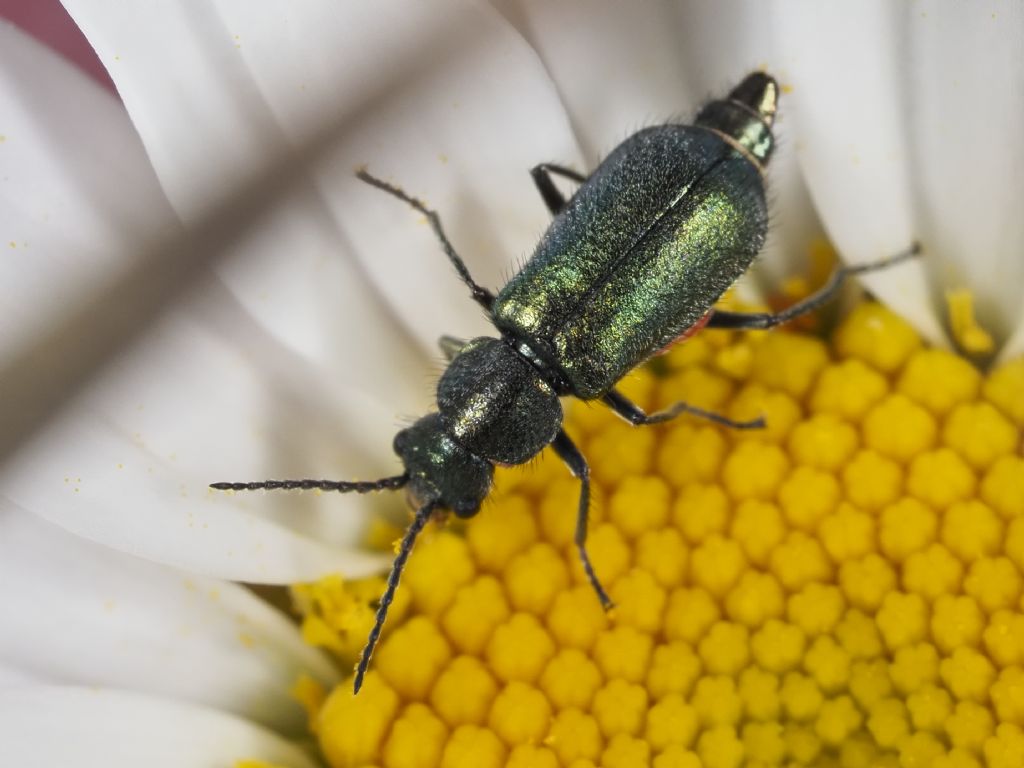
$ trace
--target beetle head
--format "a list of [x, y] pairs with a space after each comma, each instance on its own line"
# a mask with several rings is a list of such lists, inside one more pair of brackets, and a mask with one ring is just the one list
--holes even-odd
[[446, 432], [438, 414], [432, 412], [396, 435], [393, 446], [396, 453], [402, 460], [409, 478], [408, 489], [413, 505], [418, 507], [431, 502], [449, 509], [459, 517], [465, 518], [475, 515], [490, 490], [494, 469], [493, 464], [472, 454], [458, 443]]

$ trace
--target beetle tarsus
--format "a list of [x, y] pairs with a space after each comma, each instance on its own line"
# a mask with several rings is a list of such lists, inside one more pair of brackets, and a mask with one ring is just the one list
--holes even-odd
[[711, 421], [730, 428], [743, 430], [763, 428], [767, 425], [763, 416], [751, 420], [737, 421], [713, 412], [680, 401], [662, 410], [648, 414], [617, 390], [611, 389], [602, 397], [602, 401], [618, 415], [635, 426], [653, 425], [669, 421], [684, 413]]

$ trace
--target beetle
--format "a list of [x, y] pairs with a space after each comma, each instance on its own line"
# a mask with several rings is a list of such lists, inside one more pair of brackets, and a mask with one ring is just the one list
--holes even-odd
[[[768, 222], [763, 176], [774, 145], [772, 129], [779, 96], [778, 83], [768, 73], [752, 72], [723, 99], [711, 101], [699, 111], [693, 125], [669, 124], [645, 128], [627, 138], [587, 177], [563, 166], [544, 162], [530, 171], [535, 184], [554, 219], [531, 258], [497, 294], [477, 284], [445, 233], [438, 214], [401, 189], [360, 170], [357, 178], [395, 197], [426, 216], [449, 261], [499, 333], [465, 342], [446, 336], [439, 342], [449, 364], [437, 384], [437, 409], [395, 435], [393, 448], [405, 467], [401, 475], [368, 482], [293, 480], [211, 484], [217, 490], [300, 489], [361, 493], [406, 488], [416, 513], [403, 537], [353, 680], [358, 693], [415, 539], [435, 512], [447, 509], [460, 518], [474, 517], [491, 488], [495, 465], [522, 465], [550, 445], [581, 484], [574, 541], [588, 580], [605, 609], [613, 606], [588, 557], [586, 546], [590, 485], [587, 460], [562, 428], [561, 396], [598, 400], [635, 426], [663, 423], [685, 412], [739, 430], [764, 427], [764, 420], [736, 421], [681, 402], [649, 415], [614, 387], [633, 368], [701, 328], [766, 329], [811, 311], [830, 299], [847, 276], [889, 266], [917, 254], [917, 245], [898, 255], [867, 264], [837, 269], [826, 286], [779, 313], [742, 313], [714, 309], [715, 302], [749, 267], [764, 243]], [[555, 187], [554, 175], [580, 183], [570, 201]]]

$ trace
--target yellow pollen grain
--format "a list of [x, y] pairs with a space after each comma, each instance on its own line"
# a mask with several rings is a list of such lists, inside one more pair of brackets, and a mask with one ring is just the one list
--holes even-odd
[[718, 621], [722, 611], [717, 602], [707, 591], [697, 587], [690, 589], [680, 587], [669, 593], [669, 601], [665, 617], [665, 636], [671, 640], [683, 640], [691, 644], [698, 642], [708, 628]]
[[778, 445], [752, 440], [739, 443], [736, 449], [725, 461], [722, 473], [723, 486], [731, 498], [737, 501], [749, 499], [771, 500], [774, 496], [787, 474], [790, 462], [785, 452]]
[[[375, 654], [374, 659], [377, 671], [391, 686], [394, 691], [406, 699], [417, 700], [424, 698], [429, 692], [438, 673], [445, 667], [452, 657], [451, 646], [436, 624], [424, 616], [416, 616], [396, 630], [387, 645], [381, 647]], [[411, 657], [416, 657], [420, 662], [411, 668], [406, 661]]]
[[734, 725], [740, 721], [743, 709], [743, 704], [733, 676], [704, 676], [699, 679], [690, 700], [697, 713], [698, 721], [704, 726]]
[[660, 475], [674, 487], [680, 488], [690, 483], [712, 481], [716, 479], [723, 460], [728, 450], [728, 443], [720, 431], [713, 427], [698, 424], [680, 423], [671, 426], [658, 451], [657, 465]]
[[598, 602], [594, 598], [593, 591], [589, 585], [577, 585], [558, 594], [547, 616], [547, 625], [555, 642], [561, 647], [573, 647], [589, 650], [593, 645], [599, 633], [607, 626], [608, 618]]
[[739, 581], [727, 595], [725, 601], [725, 613], [729, 618], [750, 628], [758, 628], [768, 619], [782, 616], [785, 606], [785, 594], [780, 584], [771, 574], [747, 569], [741, 576]]
[[727, 526], [730, 504], [728, 496], [719, 485], [694, 483], [687, 486], [679, 493], [673, 506], [672, 519], [676, 527], [691, 544], [700, 544], [711, 535], [724, 532]]
[[973, 401], [978, 395], [982, 379], [978, 371], [966, 360], [948, 351], [936, 349], [924, 349], [916, 353], [910, 360], [897, 381], [896, 389], [937, 416], [944, 417], [957, 405]]
[[781, 673], [794, 668], [802, 658], [806, 643], [806, 637], [803, 631], [796, 626], [777, 620], [770, 620], [753, 634], [751, 641], [752, 655], [761, 668], [772, 672]]
[[702, 664], [699, 657], [689, 645], [681, 641], [673, 641], [666, 644], [657, 646], [653, 652], [646, 682], [646, 686], [653, 699], [659, 699], [665, 695], [676, 694], [688, 695], [701, 674]]
[[746, 665], [750, 656], [749, 643], [749, 631], [745, 626], [724, 621], [714, 623], [699, 644], [697, 649], [705, 670], [712, 674], [736, 676]]
[[991, 508], [979, 501], [972, 499], [967, 501], [953, 504], [946, 511], [943, 517], [941, 537], [942, 542], [949, 550], [963, 561], [969, 563], [984, 556], [998, 554], [1003, 537], [1005, 524]]
[[447, 739], [449, 730], [445, 723], [428, 707], [421, 703], [414, 702], [408, 706], [394, 722], [383, 751], [383, 762], [390, 768], [429, 768], [437, 765], [441, 758]]
[[506, 621], [510, 614], [510, 608], [502, 590], [501, 583], [494, 577], [484, 575], [459, 589], [454, 600], [441, 617], [441, 624], [446, 636], [452, 639], [458, 651], [466, 653], [478, 654], [483, 650], [497, 626]]
[[[566, 427], [590, 463], [593, 497], [587, 545], [594, 567], [616, 607], [605, 613], [583, 572], [574, 541], [579, 482], [548, 452], [524, 469], [499, 469], [497, 488], [475, 519], [449, 527], [430, 525], [416, 544], [361, 694], [352, 697], [350, 677], [329, 694], [296, 686], [330, 768], [418, 768], [498, 766], [553, 768], [759, 768], [779, 765], [830, 768], [1024, 766], [1024, 360], [1008, 361], [985, 373], [952, 352], [926, 348], [909, 325], [875, 303], [859, 306], [827, 341], [775, 330], [765, 333], [706, 331], [624, 381], [623, 390], [649, 411], [681, 397], [733, 418], [766, 417], [768, 429], [738, 432], [688, 416], [658, 427], [631, 428], [598, 404], [567, 406]], [[292, 589], [306, 637], [351, 669], [364, 644], [384, 582], [376, 576], [356, 581], [329, 579]]]
[[654, 633], [658, 630], [662, 622], [662, 615], [667, 599], [666, 591], [649, 572], [639, 568], [635, 568], [624, 574], [616, 581], [611, 589], [611, 598], [616, 604], [614, 618], [617, 623], [631, 626], [643, 632]]
[[688, 571], [689, 551], [681, 533], [676, 528], [667, 527], [659, 529], [646, 531], [637, 541], [635, 547], [636, 565], [650, 574], [658, 584], [667, 589], [680, 582]]
[[754, 500], [746, 500], [738, 505], [729, 530], [731, 538], [739, 543], [749, 561], [760, 568], [766, 566], [770, 554], [785, 535], [786, 529], [782, 515], [777, 505], [771, 503]]
[[445, 670], [441, 672], [431, 692], [430, 702], [434, 709], [450, 726], [454, 727], [465, 724], [479, 724], [485, 721], [498, 690], [498, 684], [494, 676], [479, 658], [472, 656], [459, 656], [454, 658]]
[[463, 725], [454, 730], [445, 747], [440, 764], [440, 768], [501, 768], [504, 764], [506, 749], [496, 734], [491, 730], [471, 725]]
[[574, 708], [568, 708], [560, 711], [555, 717], [545, 742], [558, 756], [562, 764], [569, 764], [578, 759], [596, 760], [602, 751], [604, 743], [598, 724], [592, 716]]
[[715, 533], [691, 552], [691, 579], [698, 585], [717, 598], [723, 597], [738, 580], [746, 565], [745, 558], [739, 543]]
[[779, 488], [778, 498], [785, 518], [791, 527], [810, 532], [816, 531], [822, 521], [835, 510], [840, 500], [841, 492], [839, 482], [832, 473], [806, 466], [799, 466], [794, 469]]
[[831, 632], [840, 620], [845, 608], [845, 603], [841, 591], [834, 585], [814, 582], [789, 597], [787, 608], [787, 620], [807, 636], [813, 636]]
[[596, 692], [592, 703], [591, 710], [604, 736], [609, 739], [617, 734], [637, 735], [643, 727], [648, 709], [648, 694], [644, 686], [627, 682], [620, 678], [614, 678]]
[[822, 520], [816, 532], [830, 558], [837, 563], [861, 557], [875, 550], [876, 520], [872, 515], [844, 502], [839, 504], [835, 512]]
[[838, 416], [830, 413], [819, 413], [797, 424], [791, 432], [788, 442], [788, 451], [797, 463], [804, 466], [833, 471], [843, 466], [861, 443], [857, 430]]
[[902, 563], [912, 554], [924, 549], [935, 540], [939, 522], [937, 514], [926, 504], [913, 497], [905, 497], [885, 507], [879, 515], [879, 548], [886, 557], [895, 562]]
[[897, 462], [904, 463], [935, 445], [938, 430], [935, 420], [929, 412], [902, 394], [895, 393], [883, 399], [867, 413], [863, 423], [864, 442], [867, 447]]
[[644, 737], [657, 753], [674, 744], [686, 748], [693, 744], [699, 729], [698, 712], [679, 694], [669, 694], [660, 699], [647, 713]]
[[532, 682], [538, 678], [548, 660], [554, 655], [556, 648], [554, 641], [540, 622], [532, 613], [516, 613], [496, 628], [493, 633], [484, 653], [489, 667], [499, 679], [507, 681], [516, 680]]
[[527, 611], [539, 615], [545, 614], [555, 599], [569, 585], [569, 570], [564, 558], [549, 542], [538, 542], [512, 559], [506, 568], [504, 575], [504, 584], [510, 605], [518, 611]]
[[1024, 389], [1024, 358], [1019, 358], [1002, 364], [993, 370], [984, 382], [983, 394], [986, 399], [994, 405], [1019, 428], [1024, 427], [1024, 399], [1019, 395]]
[[660, 528], [668, 520], [670, 496], [669, 485], [659, 477], [645, 477], [643, 478], [628, 478], [621, 483], [609, 499], [608, 510], [608, 518], [627, 539], [634, 540], [648, 530]]
[[584, 710], [589, 707], [596, 692], [603, 682], [601, 671], [588, 655], [576, 648], [567, 648], [560, 651], [546, 666], [539, 681], [539, 686], [553, 705], [559, 709], [574, 707]]
[[939, 681], [939, 655], [935, 646], [927, 642], [921, 642], [901, 647], [894, 655], [893, 659], [889, 666], [889, 673], [895, 687], [901, 694], [906, 695], [928, 684]]
[[492, 706], [488, 721], [492, 730], [509, 746], [540, 742], [547, 733], [552, 713], [549, 701], [541, 691], [523, 682], [513, 680], [497, 696]]
[[468, 529], [466, 538], [473, 558], [480, 569], [490, 572], [499, 572], [517, 554], [533, 543], [537, 536], [537, 525], [527, 500], [511, 494], [503, 503], [500, 509], [495, 506], [485, 505], [474, 524]]
[[781, 700], [779, 691], [780, 683], [778, 675], [763, 670], [756, 666], [750, 666], [742, 671], [739, 678], [739, 694], [743, 704], [744, 712], [747, 718], [760, 722], [770, 722], [778, 719], [781, 708]]

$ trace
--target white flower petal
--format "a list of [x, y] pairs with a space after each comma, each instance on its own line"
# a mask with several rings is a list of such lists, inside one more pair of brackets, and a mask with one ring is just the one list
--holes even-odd
[[[447, 265], [432, 234], [407, 209], [353, 180], [352, 169], [359, 164], [404, 186], [442, 212], [451, 236], [481, 283], [495, 285], [510, 262], [533, 247], [547, 217], [526, 172], [538, 160], [574, 154], [572, 138], [549, 80], [531, 51], [492, 10], [461, 2], [423, 4], [398, 0], [370, 5], [314, 2], [253, 13], [251, 3], [223, 0], [207, 6], [108, 7], [69, 1], [68, 6], [110, 70], [150, 154], [169, 198], [186, 220], [219, 190], [342, 115], [361, 120], [357, 130], [346, 132], [337, 157], [322, 166], [303, 208], [291, 200], [283, 209], [298, 228], [318, 228], [340, 245], [354, 243], [365, 271], [426, 351], [434, 353], [441, 333], [472, 335], [488, 328]], [[239, 272], [225, 271], [230, 286], [247, 308], [258, 304], [257, 284], [270, 282], [260, 270], [268, 260], [296, 271], [309, 268], [292, 258], [308, 247], [280, 230], [274, 248], [248, 247]], [[391, 90], [377, 114], [348, 115], [364, 94]], [[352, 311], [345, 332], [377, 339], [375, 320]], [[312, 301], [330, 301], [339, 288], [328, 283]], [[261, 319], [273, 325], [284, 312], [266, 314], [260, 308]], [[349, 362], [361, 358], [337, 348], [334, 352]]]
[[0, 337], [0, 359], [31, 339], [58, 309], [98, 288], [128, 257], [128, 250], [142, 235], [174, 224], [173, 213], [148, 165], [142, 145], [115, 96], [15, 28], [0, 21], [0, 173], [0, 224], [3, 258], [0, 263], [4, 278], [0, 283], [0, 319], [4, 330]]
[[168, 702], [142, 695], [107, 689], [60, 687], [35, 687], [0, 690], [0, 764], [25, 768], [51, 768], [71, 765], [81, 768], [201, 768], [222, 768], [242, 759], [257, 759], [289, 768], [314, 768], [318, 764], [292, 743], [256, 725], [223, 712], [192, 705]]
[[[779, 3], [773, 16], [783, 83], [793, 86], [785, 101], [796, 125], [796, 151], [817, 210], [831, 238], [847, 262], [858, 263], [898, 253], [922, 236], [914, 220], [913, 186], [901, 79], [897, 75], [904, 52], [897, 31], [904, 6], [880, 2], [849, 4], [803, 3]], [[864, 276], [864, 281], [877, 296], [900, 312], [932, 341], [942, 341], [944, 334], [930, 298], [924, 263], [920, 259], [880, 274]]]
[[[648, 3], [639, 13], [636, 6], [610, 0], [548, 3], [541, 0], [496, 0], [496, 4], [537, 49], [556, 83], [587, 156], [587, 170], [591, 169], [621, 140], [642, 126], [673, 120], [690, 121], [705, 100], [722, 96], [748, 72], [771, 65], [772, 49], [767, 5], [749, 0], [732, 0], [712, 4], [674, 3]], [[767, 176], [772, 219], [768, 243], [755, 266], [759, 283], [770, 283], [806, 270], [807, 245], [823, 235], [813, 211], [787, 133], [791, 125], [784, 100], [777, 131], [778, 143]]]
[[286, 693], [303, 672], [329, 685], [337, 680], [336, 672], [321, 654], [304, 644], [294, 624], [246, 589], [233, 584], [199, 577], [188, 578], [167, 568], [118, 553], [75, 537], [19, 509], [0, 508], [0, 665], [21, 670], [28, 676], [54, 683], [111, 686], [206, 705], [234, 713], [284, 733], [299, 735], [305, 733], [305, 714]]
[[[360, 531], [367, 520], [357, 499], [231, 498], [205, 490], [216, 479], [253, 479], [284, 472], [368, 477], [396, 468], [385, 436], [394, 423], [393, 407], [415, 412], [418, 402], [409, 372], [419, 379], [422, 360], [408, 343], [391, 345], [392, 358], [371, 356], [356, 367], [343, 355], [303, 355], [268, 334], [210, 274], [202, 291], [189, 297], [81, 391], [76, 401], [3, 467], [3, 495], [20, 505], [82, 535], [138, 555], [207, 574], [252, 581], [299, 581], [341, 568], [353, 576], [380, 568], [387, 559], [358, 552]], [[120, 104], [46, 49], [7, 27], [1, 28], [3, 72], [21, 73], [0, 83], [0, 106], [12, 133], [0, 147], [0, 166], [6, 181], [0, 185], [18, 248], [2, 264], [4, 286], [24, 286], [4, 298], [4, 319], [15, 345], [29, 344], [45, 324], [88, 298], [99, 282], [80, 264], [95, 265], [96, 276], [108, 279], [119, 267], [138, 264], [141, 233], [175, 226]], [[341, 259], [302, 273], [299, 286], [334, 281], [359, 295], [344, 277], [360, 271]], [[337, 321], [321, 345], [326, 349], [355, 335]], [[94, 342], [90, 327], [65, 328], [87, 346]], [[377, 301], [383, 326], [391, 313]], [[7, 400], [3, 407], [17, 410], [26, 404]], [[65, 127], [77, 122], [90, 127], [77, 132]], [[313, 538], [296, 534], [289, 528], [306, 529]], [[279, 522], [264, 519], [273, 510]]]
[[912, 157], [918, 215], [927, 244], [929, 265], [942, 302], [942, 288], [970, 289], [975, 297], [978, 321], [1002, 343], [1024, 320], [1021, 297], [1024, 284], [1024, 219], [1020, 214], [1024, 156], [1020, 133], [1024, 117], [1024, 7], [1021, 3], [975, 2], [967, 4], [926, 1], [907, 8], [908, 54], [912, 67], [906, 82]]
[[22, 687], [41, 684], [44, 680], [20, 668], [0, 663], [0, 690], [9, 688]]

